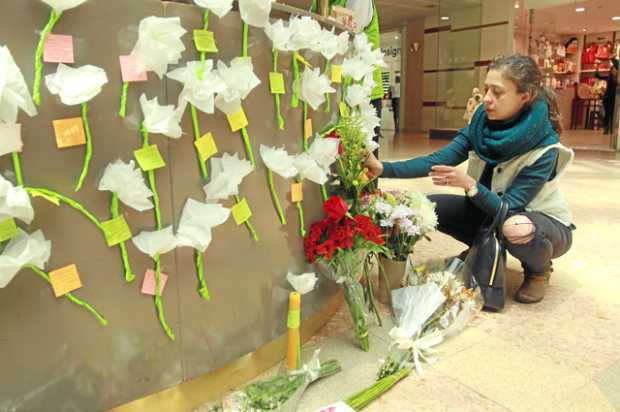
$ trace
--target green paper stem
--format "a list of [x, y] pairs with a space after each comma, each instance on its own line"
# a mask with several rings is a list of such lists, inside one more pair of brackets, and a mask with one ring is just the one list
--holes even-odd
[[200, 295], [204, 300], [209, 301], [210, 299], [210, 294], [206, 282], [204, 272], [203, 256], [203, 252], [196, 250], [195, 252], [197, 273], [200, 286], [199, 291], [198, 289]]
[[101, 224], [97, 218], [83, 206], [78, 202], [72, 199], [57, 192], [48, 189], [42, 188], [38, 188], [26, 187], [27, 192], [32, 195], [41, 194], [50, 197], [55, 198], [71, 207], [81, 213], [99, 228], [103, 233], [103, 228]]
[[[157, 191], [155, 177], [155, 170], [151, 170], [147, 172], [150, 189], [153, 194], [154, 211], [156, 220], [156, 229], [161, 231], [162, 227], [162, 223], [160, 205], [160, 200], [159, 195]], [[141, 130], [143, 137], [143, 148], [149, 145], [149, 135], [146, 129], [142, 123]]]
[[286, 219], [280, 202], [279, 197], [275, 188], [273, 176], [273, 172], [268, 168], [266, 168], [268, 183], [273, 203], [276, 208], [280, 221], [282, 225], [286, 225]]
[[327, 201], [329, 197], [326, 189], [325, 185], [320, 185], [320, 188], [323, 201]]
[[86, 150], [84, 158], [82, 170], [77, 184], [75, 188], [75, 192], [78, 192], [81, 188], [85, 179], [88, 175], [90, 160], [91, 162], [93, 148], [92, 145], [92, 136], [89, 124], [88, 117], [88, 113], [89, 109], [87, 103], [83, 103], [81, 106], [81, 115], [86, 137]]
[[308, 118], [308, 105], [305, 101], [303, 104], [303, 121], [302, 128], [303, 140], [303, 144], [304, 152], [307, 152], [309, 147], [308, 146], [308, 139], [306, 136], [305, 129], [305, 125]]
[[253, 150], [250, 138], [246, 127], [241, 128], [241, 132], [245, 148], [247, 158], [251, 163], [254, 168], [256, 164], [253, 153]]
[[[201, 138], [201, 133], [200, 128], [197, 111], [194, 105], [190, 103], [190, 107], [192, 119], [194, 134], [196, 142]], [[208, 173], [205, 162], [201, 159], [200, 152], [196, 146], [195, 149], [199, 164], [202, 178], [206, 181], [208, 178]]]
[[[96, 318], [102, 326], [106, 326], [108, 322], [97, 310], [88, 303], [76, 297], [71, 292], [65, 295], [68, 300], [77, 305], [84, 308]], [[26, 267], [30, 269], [42, 278], [47, 282], [51, 284], [48, 274], [34, 265], [27, 265]]]
[[299, 225], [300, 235], [302, 238], [306, 236], [305, 223], [303, 201], [298, 201], [300, 202], [295, 202], [298, 213], [299, 221]]
[[20, 154], [17, 152], [13, 152], [12, 155], [12, 159], [14, 170], [16, 177], [18, 186], [24, 186], [24, 182], [23, 177], [21, 165]]
[[33, 89], [33, 102], [39, 107], [41, 103], [41, 97], [40, 92], [43, 67], [43, 56], [45, 44], [48, 36], [62, 15], [62, 12], [56, 13], [53, 8], [50, 12], [50, 16], [46, 25], [40, 35], [40, 36], [35, 55], [35, 71]]
[[[260, 240], [250, 220], [251, 219], [247, 219], [244, 223], [249, 231], [253, 240], [256, 242]], [[237, 204], [241, 202], [240, 196], [236, 195], [234, 197], [235, 201]]]
[[121, 93], [121, 99], [120, 104], [119, 117], [124, 118], [126, 117], [127, 100], [128, 94], [129, 82], [123, 82]]
[[[125, 281], [128, 283], [132, 282], [136, 276], [133, 272], [129, 261], [126, 246], [126, 242], [124, 241], [119, 244], [124, 269], [124, 273]], [[118, 194], [114, 191], [111, 204], [111, 213], [113, 219], [119, 217], [119, 203]]]
[[[278, 126], [280, 130], [285, 130], [285, 122], [283, 117], [281, 113], [281, 105], [280, 94], [276, 93], [275, 92], [274, 96], [276, 115]], [[278, 64], [279, 52], [277, 49], [273, 49], [273, 71], [277, 73], [278, 71]]]
[[155, 305], [157, 310], [158, 316], [160, 323], [166, 334], [172, 341], [175, 341], [175, 336], [171, 329], [166, 320], [160, 291], [161, 275], [161, 264], [160, 255], [156, 254], [153, 259], [155, 263], [155, 279], [156, 283], [155, 288]]
[[[197, 75], [199, 80], [203, 79], [206, 61], [206, 52], [200, 52], [199, 55], [200, 53], [201, 68], [198, 70]], [[204, 30], [208, 30], [209, 16], [209, 10], [207, 9], [206, 8], [203, 14]]]
[[242, 53], [242, 57], [247, 57], [248, 55], [248, 43], [249, 27], [247, 23], [243, 22], [243, 34]]
[[[330, 113], [331, 111], [331, 98], [329, 93], [326, 93], [325, 95], [326, 101], [325, 113]], [[326, 75], [328, 72], [331, 68], [331, 61], [327, 60], [325, 63], [324, 72]]]
[[300, 83], [300, 72], [299, 63], [297, 59], [297, 52], [294, 52], [292, 56], [293, 77], [293, 81], [291, 103], [291, 107], [296, 108], [299, 106], [300, 88], [301, 84]]

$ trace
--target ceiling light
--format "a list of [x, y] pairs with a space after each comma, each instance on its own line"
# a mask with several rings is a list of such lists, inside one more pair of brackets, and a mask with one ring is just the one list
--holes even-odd
[[520, 7], [518, 3], [515, 3], [514, 7], [515, 9], [519, 9], [519, 7]]
[[612, 17], [612, 20], [615, 21], [620, 21], [620, 16], [616, 16]]
[[588, 30], [585, 28], [583, 28], [582, 31], [585, 32]]
[[393, 38], [396, 40], [400, 39], [399, 38], [399, 36], [397, 35]]
[[586, 8], [585, 10], [585, 7], [578, 7], [574, 10], [577, 12], [585, 12]]
[[447, 16], [443, 16], [442, 15], [441, 20], [446, 21], [450, 20], [451, 19]]

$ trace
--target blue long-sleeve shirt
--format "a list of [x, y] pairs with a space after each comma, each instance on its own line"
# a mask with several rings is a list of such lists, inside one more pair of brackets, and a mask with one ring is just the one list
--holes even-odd
[[[545, 183], [553, 178], [559, 153], [557, 149], [550, 149], [532, 165], [522, 169], [505, 193], [495, 193], [491, 191], [492, 167], [487, 166], [481, 178], [477, 183], [478, 193], [471, 199], [473, 203], [487, 214], [493, 216], [497, 214], [500, 208], [502, 198], [509, 204], [509, 215], [524, 211], [526, 206], [533, 200], [540, 191]], [[427, 177], [433, 166], [438, 165], [456, 166], [467, 160], [469, 152], [472, 148], [467, 137], [462, 130], [450, 144], [432, 154], [404, 161], [383, 163], [384, 170], [382, 176], [386, 178], [408, 178]]]

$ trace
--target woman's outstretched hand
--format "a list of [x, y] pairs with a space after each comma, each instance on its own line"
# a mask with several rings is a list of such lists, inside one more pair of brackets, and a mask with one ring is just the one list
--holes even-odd
[[364, 165], [371, 172], [374, 177], [378, 177], [382, 175], [383, 171], [383, 164], [375, 157], [373, 153], [369, 153], [369, 155], [366, 160]]
[[477, 182], [470, 176], [454, 167], [450, 166], [439, 165], [432, 167], [432, 170], [429, 174], [434, 184], [440, 186], [458, 187], [464, 189], [467, 193]]

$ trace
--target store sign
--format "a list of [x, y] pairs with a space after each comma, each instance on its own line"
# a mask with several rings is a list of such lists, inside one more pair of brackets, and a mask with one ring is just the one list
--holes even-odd
[[399, 57], [401, 54], [402, 48], [400, 47], [387, 47], [381, 49], [382, 53], [387, 57], [394, 58]]

